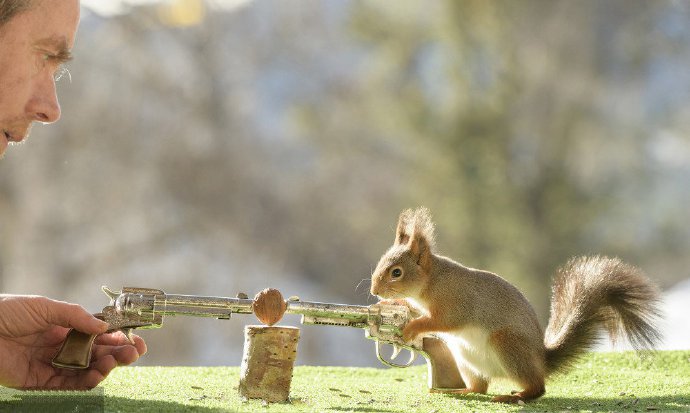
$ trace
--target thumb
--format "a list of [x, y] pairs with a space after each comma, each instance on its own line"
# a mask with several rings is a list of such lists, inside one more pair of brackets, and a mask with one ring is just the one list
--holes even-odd
[[79, 305], [56, 300], [48, 299], [46, 303], [45, 320], [52, 324], [75, 329], [88, 334], [97, 334], [104, 333], [108, 328], [108, 323], [98, 319]]

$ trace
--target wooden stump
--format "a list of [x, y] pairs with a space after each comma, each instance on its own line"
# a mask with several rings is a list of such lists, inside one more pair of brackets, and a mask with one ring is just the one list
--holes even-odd
[[245, 343], [240, 375], [239, 392], [240, 396], [247, 398], [262, 399], [268, 402], [283, 402], [288, 400], [300, 329], [292, 327], [245, 326]]

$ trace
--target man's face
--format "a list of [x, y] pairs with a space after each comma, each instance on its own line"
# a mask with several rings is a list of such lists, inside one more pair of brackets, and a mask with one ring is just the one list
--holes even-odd
[[60, 116], [60, 109], [56, 94], [55, 77], [62, 63], [69, 60], [79, 20], [79, 0], [35, 0], [32, 8], [17, 15], [0, 28], [0, 158], [4, 154], [9, 142], [20, 142], [28, 136], [33, 121], [48, 123], [57, 121]]

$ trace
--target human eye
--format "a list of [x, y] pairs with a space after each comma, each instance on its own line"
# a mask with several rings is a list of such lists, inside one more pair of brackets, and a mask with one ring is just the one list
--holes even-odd
[[44, 61], [53, 63], [59, 65], [66, 63], [72, 60], [72, 55], [70, 51], [66, 49], [60, 49], [56, 51], [42, 50], [41, 53]]
[[55, 81], [57, 81], [66, 76], [71, 80], [71, 77], [68, 69], [63, 65], [72, 59], [71, 53], [69, 51], [63, 50], [56, 52], [45, 50], [38, 50], [41, 62], [40, 67], [43, 69], [48, 68], [53, 74]]
[[69, 61], [70, 59], [51, 52], [45, 52], [42, 54], [43, 66], [45, 67], [47, 66], [53, 73], [53, 77], [56, 82], [60, 80], [66, 76], [71, 82], [71, 75], [67, 67], [65, 66], [65, 62]]

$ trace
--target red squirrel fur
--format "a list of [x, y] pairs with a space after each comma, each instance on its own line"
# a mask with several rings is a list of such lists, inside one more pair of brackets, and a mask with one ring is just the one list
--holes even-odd
[[371, 293], [387, 301], [403, 301], [422, 315], [408, 323], [403, 330], [403, 340], [411, 341], [420, 334], [433, 333], [444, 340], [452, 352], [466, 386], [454, 393], [486, 393], [491, 379], [500, 377], [510, 379], [524, 389], [516, 394], [496, 396], [493, 401], [514, 403], [538, 398], [545, 393], [545, 378], [554, 373], [566, 371], [586, 351], [596, 343], [599, 331], [605, 329], [614, 340], [622, 335], [638, 350], [652, 348], [661, 336], [654, 322], [659, 317], [657, 288], [636, 268], [617, 259], [597, 256], [574, 258], [559, 269], [554, 280], [550, 319], [544, 333], [532, 307], [519, 290], [501, 277], [489, 272], [466, 267], [450, 259], [434, 253], [434, 226], [427, 208], [403, 211], [399, 217], [394, 244], [381, 258], [372, 275]]

